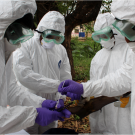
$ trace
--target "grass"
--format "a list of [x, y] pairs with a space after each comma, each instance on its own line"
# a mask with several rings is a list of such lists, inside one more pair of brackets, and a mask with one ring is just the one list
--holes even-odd
[[85, 81], [89, 80], [90, 76], [89, 78], [90, 72], [89, 74], [90, 69], [90, 65], [92, 58], [84, 58], [82, 59], [74, 57], [73, 59], [74, 61], [74, 65], [75, 73], [76, 75], [74, 79], [75, 81], [82, 80], [87, 80]]
[[100, 44], [99, 44], [95, 42], [94, 42], [92, 38], [87, 38], [87, 40], [83, 41], [79, 41], [78, 38], [72, 38], [71, 41], [72, 54], [74, 63], [75, 74], [75, 78], [72, 79], [76, 81], [81, 80], [85, 80], [85, 81], [89, 80], [89, 78], [90, 64], [92, 59], [96, 53], [96, 52], [100, 50], [101, 48]]

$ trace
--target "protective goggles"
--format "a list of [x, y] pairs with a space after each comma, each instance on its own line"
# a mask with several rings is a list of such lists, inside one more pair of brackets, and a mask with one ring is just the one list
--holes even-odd
[[53, 41], [55, 44], [61, 44], [64, 40], [65, 39], [63, 34], [57, 31], [51, 30], [46, 30], [42, 32], [42, 36], [44, 40], [44, 41], [48, 43]]
[[109, 26], [105, 28], [98, 31], [94, 31], [96, 32], [92, 33], [92, 37], [94, 41], [99, 43], [102, 41], [100, 40], [109, 41], [107, 40], [111, 39], [112, 35], [113, 37], [113, 32], [111, 28]]
[[120, 20], [116, 19], [116, 21], [112, 24], [114, 27], [116, 29], [125, 37], [129, 40], [131, 41], [135, 41], [135, 25], [132, 24], [125, 20]]
[[34, 34], [32, 30], [18, 23], [14, 23], [10, 25], [7, 29], [5, 33], [5, 34], [7, 38], [11, 44], [15, 45], [19, 43], [22, 43], [26, 41], [32, 37], [34, 36]]

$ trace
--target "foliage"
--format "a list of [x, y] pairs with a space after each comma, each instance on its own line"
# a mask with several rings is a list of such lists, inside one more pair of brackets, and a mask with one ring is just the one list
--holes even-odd
[[80, 117], [79, 116], [75, 114], [74, 117], [75, 120], [80, 120]]
[[76, 75], [75, 78], [73, 78], [75, 81], [80, 80], [87, 80], [89, 79], [89, 75], [90, 65], [92, 59], [96, 53], [96, 52], [100, 50], [101, 48], [100, 44], [97, 43], [92, 40], [92, 38], [89, 38], [83, 42], [78, 40], [77, 36], [76, 38], [72, 38], [71, 41], [72, 52], [74, 64], [75, 72]]
[[84, 126], [85, 130], [88, 126], [88, 124], [84, 125]]
[[103, 0], [101, 9], [101, 13], [111, 12], [110, 5], [111, 7], [112, 0]]
[[65, 16], [69, 15], [68, 14], [72, 13], [75, 8], [77, 1], [70, 1], [66, 0], [68, 1], [57, 1], [57, 6], [60, 13], [61, 13]]
[[93, 33], [94, 31], [94, 22], [90, 22], [82, 25], [85, 27], [86, 31], [84, 32], [88, 32]]
[[72, 102], [74, 103], [72, 104], [75, 104], [75, 100], [73, 101], [70, 101], [70, 100], [66, 102], [69, 104]]
[[98, 50], [102, 49], [101, 48], [100, 44], [99, 44], [92, 40], [92, 38], [86, 38], [88, 39], [83, 42], [78, 40], [76, 36], [76, 38], [72, 38], [71, 40], [71, 44], [72, 52], [73, 57], [76, 57], [80, 59], [80, 60], [85, 57], [86, 58], [92, 58]]
[[73, 57], [74, 63], [75, 74], [76, 74], [75, 78], [72, 79], [76, 81], [81, 80], [87, 80], [85, 81], [89, 80], [90, 76], [89, 75], [90, 65], [92, 58], [85, 58], [81, 60], [75, 57]]

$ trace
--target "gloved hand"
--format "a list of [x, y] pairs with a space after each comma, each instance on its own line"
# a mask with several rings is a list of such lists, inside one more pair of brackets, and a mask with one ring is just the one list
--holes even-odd
[[61, 82], [58, 88], [58, 93], [59, 91], [62, 95], [66, 95], [67, 93], [68, 92], [81, 95], [82, 93], [83, 95], [83, 85], [71, 80], [66, 80], [62, 82]]
[[64, 107], [64, 103], [63, 99], [59, 99], [57, 106], [57, 109], [62, 109]]
[[71, 98], [71, 101], [78, 100], [82, 99], [81, 98], [81, 95], [80, 94], [76, 94], [68, 92], [67, 92], [66, 96]]
[[36, 108], [38, 114], [35, 121], [36, 123], [42, 126], [46, 126], [52, 122], [58, 120], [64, 121], [65, 120], [61, 117], [64, 117], [69, 118], [71, 114], [71, 112], [66, 109], [65, 109], [60, 112], [55, 111], [57, 110], [53, 111], [46, 108]]
[[[56, 101], [50, 100], [44, 100], [42, 103], [42, 107], [45, 108], [52, 110], [56, 110], [55, 109], [56, 106], [58, 110], [59, 109], [60, 109], [64, 107], [64, 103], [63, 99], [59, 99], [58, 104], [57, 103]], [[57, 106], [55, 105], [57, 104]]]
[[50, 100], [44, 100], [42, 103], [42, 107], [44, 108], [51, 109], [49, 110], [55, 109], [55, 107], [57, 103], [56, 101]]

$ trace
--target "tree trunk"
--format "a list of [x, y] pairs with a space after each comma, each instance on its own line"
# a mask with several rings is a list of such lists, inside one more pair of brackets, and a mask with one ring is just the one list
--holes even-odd
[[63, 44], [65, 47], [67, 51], [71, 66], [72, 79], [73, 78], [75, 78], [75, 73], [73, 61], [71, 46], [70, 44], [71, 40], [71, 33], [73, 29], [74, 28], [78, 25], [92, 21], [94, 21], [96, 18], [100, 9], [102, 1], [94, 1], [96, 2], [88, 1], [81, 1], [77, 2], [76, 8], [73, 12], [72, 14], [68, 14], [65, 18], [66, 25], [65, 28], [65, 42]]
[[65, 32], [66, 30], [65, 35], [65, 41], [63, 42], [63, 46], [66, 48], [69, 60], [70, 61], [71, 69], [72, 78], [76, 77], [75, 76], [74, 63], [73, 62], [72, 51], [70, 43], [71, 41], [71, 36], [72, 28], [70, 27], [66, 27], [66, 28]]

